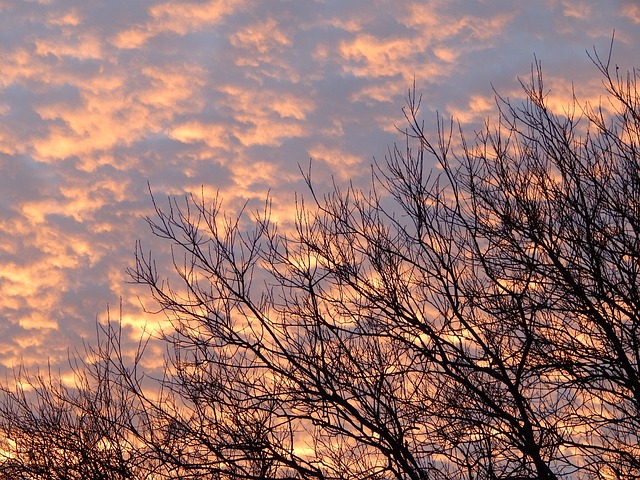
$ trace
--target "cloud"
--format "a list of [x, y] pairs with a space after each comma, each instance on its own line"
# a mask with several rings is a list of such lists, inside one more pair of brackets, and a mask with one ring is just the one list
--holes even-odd
[[238, 0], [211, 0], [207, 2], [161, 2], [151, 6], [148, 11], [150, 19], [142, 25], [132, 27], [117, 33], [112, 39], [112, 43], [117, 47], [123, 49], [134, 49], [142, 47], [150, 39], [163, 34], [172, 34], [185, 35], [201, 29], [215, 25], [231, 14], [242, 8], [245, 2]]
[[342, 57], [347, 62], [345, 68], [357, 76], [376, 77], [396, 75], [405, 71], [404, 65], [416, 50], [411, 40], [389, 38], [391, 39], [378, 38], [370, 34], [358, 34], [355, 39], [341, 44], [339, 50]]
[[67, 346], [94, 336], [93, 320], [122, 297], [127, 334], [134, 338], [161, 319], [142, 313], [138, 299], [147, 293], [124, 282], [135, 242], [140, 237], [166, 261], [166, 245], [151, 238], [142, 217], [152, 213], [147, 180], [158, 198], [195, 191], [220, 192], [230, 210], [271, 195], [274, 217], [287, 226], [295, 209], [293, 190], [305, 189], [297, 166], [314, 159], [314, 177], [322, 191], [332, 180], [366, 184], [372, 157], [382, 158], [403, 124], [401, 106], [414, 81], [423, 98], [423, 114], [428, 126], [438, 112], [460, 118], [470, 131], [487, 117], [495, 116], [492, 87], [516, 100], [520, 94], [517, 77], [527, 77], [534, 52], [542, 60], [556, 109], [570, 96], [572, 79], [578, 93], [596, 104], [600, 93], [598, 74], [584, 53], [593, 45], [608, 52], [612, 30], [617, 30], [613, 61], [624, 70], [636, 62], [638, 9], [632, 0], [610, 4], [584, 0], [550, 0], [543, 2], [495, 2], [458, 0], [313, 2], [229, 0], [79, 2], [75, 0], [50, 2], [0, 1], [0, 72], [0, 296], [0, 363], [7, 366], [20, 360], [37, 364], [50, 354], [64, 363]]
[[249, 89], [231, 85], [227, 85], [220, 88], [220, 92], [224, 94], [223, 102], [228, 111], [233, 112], [233, 118], [236, 124], [230, 133], [244, 146], [248, 147], [256, 145], [277, 146], [286, 138], [297, 137], [308, 135], [309, 131], [305, 126], [306, 115], [313, 111], [315, 107], [313, 99], [287, 92], [271, 90], [267, 88]]
[[640, 5], [636, 1], [632, 0], [623, 0], [619, 3], [621, 3], [621, 8], [620, 6], [622, 16], [626, 16], [634, 23], [640, 23]]
[[273, 50], [280, 50], [284, 47], [291, 45], [292, 42], [289, 35], [278, 26], [277, 22], [272, 17], [262, 22], [248, 26], [238, 31], [231, 36], [230, 44], [238, 48], [243, 48], [251, 50], [253, 54], [263, 55]]
[[463, 124], [479, 124], [485, 119], [487, 119], [494, 110], [496, 104], [493, 96], [487, 96], [473, 95], [468, 100], [467, 104], [461, 108], [454, 104], [450, 106], [448, 110], [455, 119]]
[[364, 162], [361, 156], [350, 154], [339, 148], [325, 145], [314, 145], [309, 150], [310, 157], [314, 160], [319, 160], [326, 163], [329, 167], [331, 171], [336, 173], [342, 181], [346, 181], [356, 175], [362, 168]]
[[54, 57], [57, 59], [61, 57], [73, 57], [81, 60], [94, 59], [99, 59], [103, 57], [102, 43], [99, 37], [89, 32], [83, 32], [78, 35], [70, 36], [65, 35], [62, 39], [52, 40], [54, 39], [37, 39], [35, 42], [35, 54], [44, 57]]

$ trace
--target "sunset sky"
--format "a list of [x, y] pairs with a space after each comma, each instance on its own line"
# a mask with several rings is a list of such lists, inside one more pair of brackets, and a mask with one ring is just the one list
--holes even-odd
[[161, 252], [164, 245], [153, 240], [143, 217], [153, 212], [147, 182], [158, 199], [190, 192], [220, 193], [230, 211], [249, 200], [253, 209], [271, 192], [276, 220], [286, 223], [294, 208], [294, 192], [305, 190], [298, 167], [312, 162], [318, 184], [365, 181], [373, 158], [383, 159], [388, 146], [402, 139], [395, 128], [403, 126], [402, 108], [413, 81], [423, 97], [422, 115], [427, 125], [433, 124], [436, 112], [459, 119], [469, 134], [486, 118], [495, 118], [494, 89], [510, 99], [522, 96], [517, 77], [527, 79], [535, 56], [542, 62], [547, 86], [558, 112], [570, 101], [572, 82], [578, 97], [596, 104], [603, 93], [601, 78], [586, 53], [594, 49], [606, 56], [615, 29], [613, 60], [624, 71], [640, 65], [640, 3], [634, 0], [604, 2], [600, 0], [315, 0], [0, 0], [0, 371], [22, 363], [31, 366], [65, 363], [68, 350], [95, 338], [95, 320], [105, 321], [108, 304], [114, 311], [122, 297], [124, 321], [132, 338], [159, 319], [141, 311], [149, 292], [127, 282], [126, 268], [133, 266], [135, 241]]

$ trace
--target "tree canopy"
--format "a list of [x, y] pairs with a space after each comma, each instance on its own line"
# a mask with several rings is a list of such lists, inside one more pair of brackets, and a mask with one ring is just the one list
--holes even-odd
[[162, 203], [154, 199], [155, 215], [148, 220], [153, 234], [172, 244], [173, 275], [163, 278], [153, 256], [139, 243], [130, 279], [149, 288], [154, 301], [173, 323], [162, 339], [168, 349], [163, 377], [151, 379], [139, 365], [144, 345], [132, 363], [123, 358], [119, 326], [105, 326], [89, 361], [74, 363], [78, 383], [73, 389], [47, 376], [29, 377], [15, 389], [5, 388], [0, 405], [0, 475], [8, 478], [415, 479], [640, 479], [640, 156], [640, 101], [635, 70], [625, 75], [594, 53], [594, 64], [602, 73], [605, 91], [602, 105], [575, 103], [559, 114], [549, 106], [540, 67], [535, 64], [530, 81], [522, 83], [526, 102], [497, 97], [497, 119], [471, 138], [440, 118], [432, 135], [419, 118], [420, 98], [412, 89], [408, 96], [403, 143], [391, 147], [384, 161], [373, 164], [370, 187], [338, 186], [321, 195], [307, 172], [308, 193], [298, 196], [295, 229], [285, 229], [270, 220], [268, 200], [263, 211], [226, 214], [219, 199], [195, 195]]

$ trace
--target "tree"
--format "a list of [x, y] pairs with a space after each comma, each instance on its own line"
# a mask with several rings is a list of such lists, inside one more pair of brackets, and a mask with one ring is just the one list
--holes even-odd
[[[102, 381], [111, 395], [106, 403], [118, 408], [90, 408], [72, 392], [56, 390], [56, 400], [100, 425], [126, 457], [141, 459], [136, 475], [155, 478], [570, 479], [640, 478], [640, 346], [639, 342], [640, 208], [640, 108], [636, 70], [623, 77], [596, 54], [591, 57], [603, 75], [607, 103], [593, 107], [576, 102], [561, 115], [549, 108], [539, 63], [532, 70], [531, 82], [522, 83], [527, 100], [520, 105], [498, 96], [498, 123], [488, 125], [470, 142], [441, 119], [433, 140], [419, 119], [420, 99], [413, 89], [408, 96], [406, 144], [391, 148], [384, 163], [374, 163], [369, 191], [350, 186], [321, 195], [305, 172], [309, 195], [298, 198], [296, 223], [292, 230], [269, 221], [269, 203], [257, 214], [225, 215], [220, 200], [193, 195], [183, 200], [169, 199], [165, 207], [154, 201], [156, 215], [148, 221], [154, 234], [172, 244], [174, 277], [162, 278], [153, 257], [138, 246], [132, 280], [147, 287], [174, 327], [162, 337], [168, 345], [165, 372], [152, 393], [143, 371], [122, 359], [117, 327], [104, 330], [104, 345], [93, 352], [99, 360], [78, 370], [89, 372], [78, 390], [97, 394]], [[38, 406], [7, 390], [3, 418], [14, 418], [29, 439], [47, 433], [41, 428], [27, 430], [19, 411], [39, 413]], [[0, 466], [12, 465], [23, 452], [15, 448]], [[31, 472], [26, 478], [54, 478]], [[65, 422], [77, 431], [75, 416]], [[7, 420], [0, 427], [7, 436]]]
[[106, 480], [147, 478], [156, 469], [152, 458], [144, 454], [144, 450], [131, 443], [138, 436], [130, 433], [144, 431], [144, 421], [149, 416], [136, 414], [142, 410], [136, 407], [135, 397], [123, 387], [117, 373], [111, 369], [120, 352], [104, 350], [120, 342], [120, 330], [109, 329], [104, 341], [95, 346], [90, 353], [99, 355], [94, 363], [83, 363], [77, 358], [71, 362], [75, 375], [75, 386], [71, 388], [49, 369], [34, 376], [24, 371], [17, 372], [15, 377], [18, 382], [14, 389], [2, 386], [0, 404], [0, 478], [66, 480], [97, 479]]

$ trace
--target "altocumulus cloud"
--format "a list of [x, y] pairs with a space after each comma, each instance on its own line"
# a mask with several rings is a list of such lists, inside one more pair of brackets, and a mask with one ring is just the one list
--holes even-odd
[[115, 306], [122, 297], [128, 331], [135, 339], [143, 325], [159, 321], [142, 313], [137, 296], [146, 294], [125, 283], [135, 239], [150, 237], [141, 216], [150, 213], [147, 180], [159, 197], [203, 190], [210, 196], [218, 190], [231, 210], [250, 199], [256, 206], [271, 191], [276, 218], [286, 223], [293, 211], [293, 191], [303, 187], [297, 167], [313, 156], [319, 184], [333, 176], [339, 181], [364, 181], [372, 156], [382, 156], [401, 125], [403, 99], [414, 80], [423, 97], [425, 119], [433, 120], [436, 111], [459, 118], [473, 127], [493, 111], [493, 86], [504, 95], [519, 96], [517, 76], [527, 76], [534, 53], [542, 61], [558, 109], [570, 100], [572, 80], [579, 95], [597, 102], [600, 79], [584, 51], [594, 46], [606, 53], [614, 28], [616, 32], [614, 59], [623, 68], [632, 68], [639, 39], [640, 10], [633, 1], [608, 2], [568, 0], [524, 1], [300, 1], [217, 0], [176, 2], [146, 1], [1, 0], [0, 6], [0, 283], [0, 365], [7, 369], [20, 362], [40, 366], [46, 357], [63, 366], [68, 351], [93, 335], [96, 315], [103, 319], [107, 303]]

